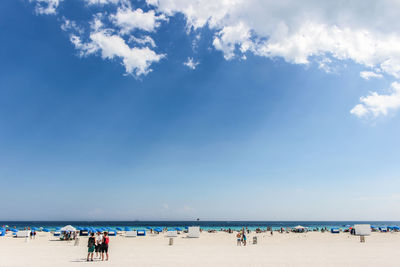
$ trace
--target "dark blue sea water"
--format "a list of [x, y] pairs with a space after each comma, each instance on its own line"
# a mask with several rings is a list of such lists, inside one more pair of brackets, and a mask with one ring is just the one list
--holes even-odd
[[336, 227], [344, 227], [347, 225], [351, 225], [362, 223], [370, 224], [378, 227], [381, 226], [400, 226], [400, 221], [0, 221], [0, 226], [8, 225], [8, 227], [13, 228], [22, 229], [26, 227], [43, 227], [52, 230], [58, 227], [62, 227], [66, 225], [71, 225], [75, 227], [109, 227], [113, 229], [117, 227], [130, 227], [134, 229], [142, 229], [148, 227], [169, 227], [167, 228], [194, 226], [199, 226], [205, 230], [213, 229], [217, 230], [230, 228], [233, 229], [240, 229], [243, 227], [248, 227], [251, 231], [259, 227], [262, 228], [271, 227], [274, 229], [278, 229], [281, 227], [293, 227], [299, 225], [310, 228], [323, 227], [331, 228]]

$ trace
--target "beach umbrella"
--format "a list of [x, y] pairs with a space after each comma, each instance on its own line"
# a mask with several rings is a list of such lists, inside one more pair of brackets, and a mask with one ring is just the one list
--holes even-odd
[[127, 231], [131, 231], [131, 228], [129, 227], [125, 227], [124, 230]]
[[182, 231], [182, 229], [178, 227], [176, 227], [175, 230], [180, 231]]
[[158, 227], [156, 228], [155, 228], [152, 230], [159, 233], [162, 232], [162, 229]]
[[149, 230], [152, 228], [148, 226], [148, 227], [145, 228]]
[[121, 227], [117, 227], [115, 228], [119, 231], [122, 231], [122, 228]]
[[18, 232], [18, 229], [12, 229], [11, 231], [15, 233]]
[[65, 232], [71, 232], [76, 231], [76, 227], [75, 229], [74, 227], [70, 225], [68, 225], [64, 226], [64, 227], [60, 229], [60, 231]]
[[41, 231], [46, 232], [50, 232], [50, 230], [46, 228], [42, 228], [44, 229]]

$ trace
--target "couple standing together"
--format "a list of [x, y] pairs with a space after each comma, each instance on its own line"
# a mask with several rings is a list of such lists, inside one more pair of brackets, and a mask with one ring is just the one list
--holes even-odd
[[104, 254], [106, 254], [106, 261], [108, 261], [109, 257], [108, 251], [109, 239], [107, 232], [105, 232], [102, 234], [98, 231], [95, 237], [94, 234], [95, 233], [91, 233], [89, 238], [88, 241], [88, 252], [87, 261], [89, 261], [89, 257], [92, 262], [93, 260], [93, 253], [96, 252], [96, 257], [101, 257], [102, 261], [104, 261]]

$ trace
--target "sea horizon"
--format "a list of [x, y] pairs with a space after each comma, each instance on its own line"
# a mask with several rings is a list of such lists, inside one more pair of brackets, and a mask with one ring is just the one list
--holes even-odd
[[143, 228], [150, 229], [156, 227], [171, 228], [180, 227], [199, 226], [205, 230], [236, 229], [241, 229], [242, 227], [246, 227], [251, 230], [255, 230], [257, 228], [266, 228], [277, 229], [298, 226], [296, 225], [301, 225], [310, 229], [325, 228], [347, 228], [356, 224], [369, 224], [377, 227], [398, 226], [400, 225], [400, 221], [371, 221], [373, 220], [357, 221], [352, 220], [344, 221], [260, 221], [227, 221], [223, 220], [211, 221], [186, 221], [180, 220], [174, 221], [170, 220], [150, 221], [142, 221], [138, 220], [132, 221], [120, 221], [88, 220], [62, 220], [58, 221], [0, 221], [1, 226], [7, 225], [10, 228], [23, 229], [29, 227], [41, 228], [46, 228], [51, 230], [55, 230], [66, 225], [71, 225], [75, 227], [106, 227], [113, 230], [120, 227], [127, 227], [137, 229]]

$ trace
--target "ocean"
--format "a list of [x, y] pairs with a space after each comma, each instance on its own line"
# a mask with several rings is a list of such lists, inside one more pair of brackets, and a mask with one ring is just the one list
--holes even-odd
[[24, 229], [26, 227], [41, 227], [53, 230], [58, 227], [62, 227], [66, 225], [71, 225], [75, 227], [93, 227], [97, 228], [102, 227], [108, 227], [112, 229], [116, 229], [116, 227], [129, 227], [133, 229], [142, 229], [158, 227], [165, 227], [169, 228], [195, 226], [199, 226], [205, 230], [213, 230], [228, 229], [237, 230], [246, 227], [251, 230], [255, 230], [257, 228], [265, 228], [270, 227], [273, 229], [279, 229], [282, 227], [294, 227], [298, 225], [312, 229], [325, 227], [329, 229], [332, 228], [341, 228], [351, 226], [355, 224], [370, 224], [377, 227], [384, 226], [400, 226], [400, 221], [0, 221], [0, 226], [4, 226], [6, 225], [10, 228]]

